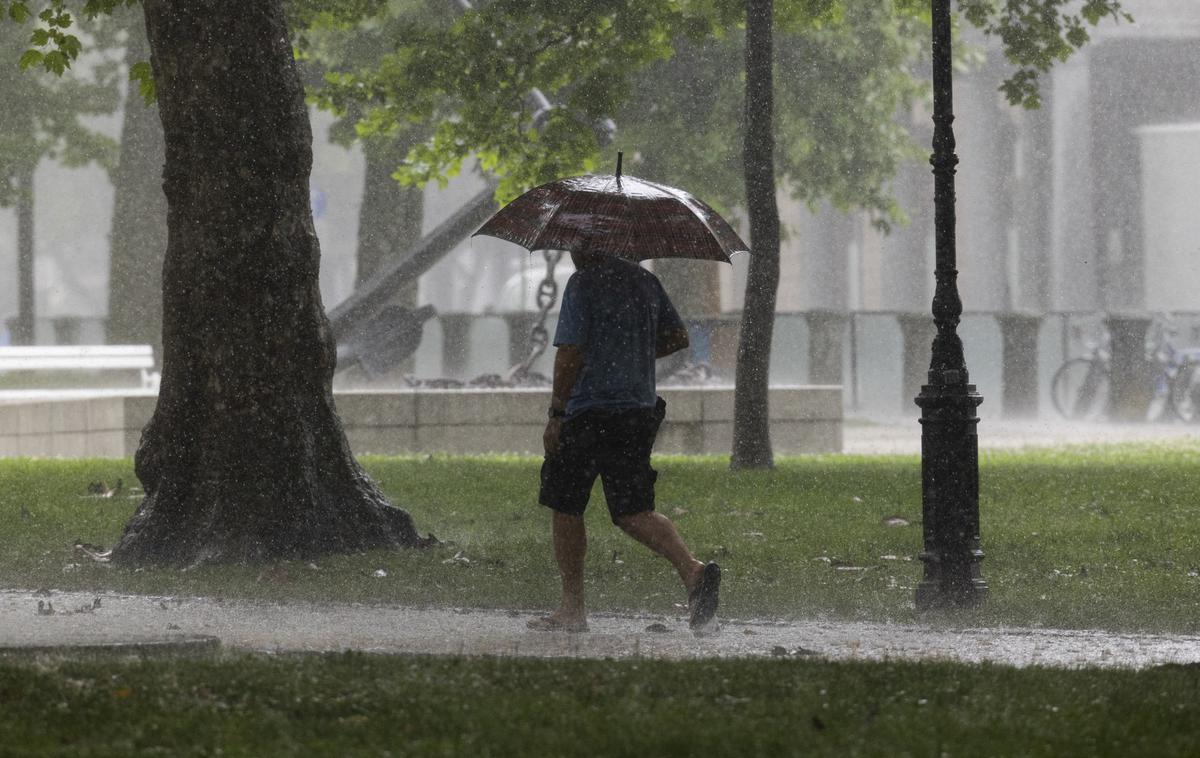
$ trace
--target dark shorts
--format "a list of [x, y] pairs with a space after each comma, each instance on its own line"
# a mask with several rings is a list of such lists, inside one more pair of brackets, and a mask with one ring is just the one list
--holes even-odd
[[539, 502], [555, 511], [577, 516], [585, 511], [595, 479], [600, 476], [610, 516], [615, 524], [621, 516], [654, 510], [654, 489], [657, 473], [650, 465], [650, 455], [658, 429], [665, 415], [665, 401], [659, 398], [654, 408], [613, 411], [586, 411], [564, 422], [557, 454], [546, 457], [542, 466]]

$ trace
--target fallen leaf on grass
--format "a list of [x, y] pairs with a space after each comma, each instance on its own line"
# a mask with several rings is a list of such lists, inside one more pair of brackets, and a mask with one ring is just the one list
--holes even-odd
[[121, 478], [117, 478], [115, 486], [110, 488], [104, 481], [94, 481], [89, 483], [87, 487], [87, 492], [90, 497], [111, 498], [120, 493], [123, 489], [123, 482]]
[[450, 564], [469, 565], [472, 561], [464, 555], [462, 551], [458, 551], [453, 556], [442, 561], [443, 564]]
[[890, 527], [901, 527], [910, 525], [909, 520], [899, 515], [894, 515], [885, 517], [881, 520], [883, 524]]
[[77, 539], [73, 544], [73, 551], [76, 558], [86, 558], [98, 563], [108, 563], [111, 559], [112, 550], [106, 550], [101, 546], [90, 544]]

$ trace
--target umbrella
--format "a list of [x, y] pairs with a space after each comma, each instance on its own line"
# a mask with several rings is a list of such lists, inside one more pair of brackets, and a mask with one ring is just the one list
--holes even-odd
[[621, 174], [621, 154], [619, 154], [616, 175], [586, 175], [557, 180], [529, 190], [493, 215], [474, 235], [487, 235], [513, 242], [530, 250], [601, 251], [635, 261], [653, 258], [684, 258], [730, 262], [731, 254], [750, 250], [728, 223], [708, 205], [683, 190]]

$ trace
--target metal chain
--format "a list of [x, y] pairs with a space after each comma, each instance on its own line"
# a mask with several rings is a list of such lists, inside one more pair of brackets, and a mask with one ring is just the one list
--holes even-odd
[[539, 284], [536, 299], [538, 310], [538, 317], [531, 328], [530, 337], [530, 353], [523, 361], [512, 368], [509, 373], [509, 379], [517, 381], [523, 380], [527, 375], [532, 364], [544, 353], [550, 342], [550, 337], [546, 325], [548, 314], [557, 301], [559, 288], [554, 276], [554, 269], [563, 257], [563, 251], [548, 251], [543, 251], [546, 268], [545, 276]]

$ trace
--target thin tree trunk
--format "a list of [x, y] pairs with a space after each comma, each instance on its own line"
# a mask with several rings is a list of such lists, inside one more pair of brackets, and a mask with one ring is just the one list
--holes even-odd
[[144, 9], [166, 147], [164, 190], [167, 198], [169, 238], [164, 268], [163, 377], [157, 408], [142, 437], [134, 463], [146, 495], [114, 551], [114, 560], [125, 565], [237, 562], [419, 544], [410, 515], [390, 504], [353, 458], [335, 410], [331, 387], [335, 355], [318, 288], [319, 250], [309, 206], [311, 132], [280, 0], [247, 3], [228, 0], [145, 0]]
[[[411, 142], [408, 138], [390, 139], [369, 139], [363, 143], [365, 162], [364, 191], [359, 218], [356, 284], [360, 287], [372, 280], [384, 264], [392, 261], [421, 237], [424, 208], [424, 194], [421, 188], [401, 185], [391, 176], [407, 155]], [[404, 306], [415, 306], [416, 285], [407, 287], [397, 298]]]
[[[109, 344], [149, 344], [155, 347], [156, 355], [161, 355], [162, 307], [162, 267], [167, 244], [167, 204], [162, 189], [162, 172], [164, 160], [162, 125], [155, 105], [146, 106], [136, 82], [130, 80], [125, 103], [118, 165], [114, 177], [115, 199], [110, 239], [110, 261], [107, 336]], [[149, 54], [144, 28], [135, 24], [130, 27], [125, 56], [128, 66], [146, 60]]]
[[16, 214], [18, 242], [17, 247], [18, 277], [18, 313], [12, 332], [12, 343], [18, 345], [32, 345], [35, 339], [34, 216], [33, 178], [35, 165], [20, 167], [17, 177], [17, 195]]
[[734, 436], [731, 464], [735, 468], [766, 468], [774, 465], [769, 430], [768, 385], [770, 357], [779, 274], [780, 225], [776, 200], [773, 155], [772, 0], [746, 0], [747, 31], [746, 42], [746, 81], [744, 150], [747, 203], [752, 247], [738, 349], [736, 374]]

